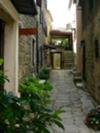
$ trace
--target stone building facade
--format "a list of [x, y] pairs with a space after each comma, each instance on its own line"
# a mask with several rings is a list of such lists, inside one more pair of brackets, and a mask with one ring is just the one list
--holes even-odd
[[42, 45], [45, 41], [45, 37], [47, 36], [47, 27], [45, 19], [45, 13], [47, 9], [47, 1], [45, 0], [19, 0], [21, 1], [13, 0], [4, 0], [0, 2], [0, 58], [3, 58], [4, 62], [4, 66], [2, 68], [6, 73], [10, 81], [10, 82], [5, 83], [4, 87], [2, 88], [0, 85], [0, 89], [8, 89], [7, 90], [7, 91], [11, 91], [15, 94], [19, 93], [18, 92], [18, 79], [20, 80], [25, 76], [31, 73], [37, 73], [39, 70], [43, 65], [42, 61], [43, 59], [43, 54]]
[[46, 26], [45, 13], [47, 9], [47, 1], [45, 0], [36, 0], [36, 3], [37, 15], [34, 16], [30, 15], [24, 15], [20, 14], [20, 17], [19, 28], [24, 29], [32, 29], [36, 30], [36, 32], [32, 34], [24, 34], [20, 35], [19, 44], [19, 78], [20, 80], [27, 75], [34, 73], [35, 74], [39, 72], [39, 71], [43, 66], [43, 52], [42, 45], [43, 45], [45, 41], [45, 37], [47, 36]]
[[[21, 36], [20, 34], [19, 41], [19, 79], [21, 79], [25, 76], [30, 74], [31, 73], [37, 72], [36, 71], [36, 34], [22, 34]], [[20, 14], [19, 30], [20, 29], [24, 29], [28, 28], [29, 29], [36, 28], [36, 26], [37, 18], [35, 16], [23, 15]]]
[[45, 42], [47, 44], [51, 43], [50, 42], [50, 33], [52, 29], [52, 25], [53, 19], [51, 14], [49, 10], [47, 9], [45, 13], [45, 17], [47, 25], [47, 36]]
[[45, 52], [44, 45], [45, 44], [49, 43], [48, 42], [48, 38], [49, 34], [48, 34], [50, 30], [50, 28], [47, 28], [51, 26], [50, 24], [51, 20], [51, 17], [50, 20], [48, 20], [50, 16], [49, 17], [50, 13], [47, 17], [48, 8], [47, 10], [47, 0], [40, 0], [41, 2], [40, 6], [38, 6], [38, 63], [37, 61], [38, 65], [37, 64], [38, 68], [38, 71], [42, 68], [47, 66], [46, 60], [47, 60], [46, 56], [47, 58], [47, 49]]
[[[1, 86], [0, 86], [0, 90], [3, 89], [6, 89], [7, 91], [11, 91], [15, 94], [17, 95], [18, 91], [18, 12], [15, 8], [13, 4], [10, 0], [2, 0], [4, 1], [0, 1], [0, 59], [1, 57], [4, 61], [4, 63], [2, 69], [8, 77], [9, 78], [9, 82], [6, 82], [4, 86], [4, 87], [1, 88]], [[0, 69], [1, 71], [1, 66]]]
[[[79, 4], [79, 0], [69, 0], [69, 4], [68, 7], [71, 13], [72, 11], [74, 15], [73, 18], [73, 19], [71, 23], [72, 23], [73, 42], [74, 48], [75, 49], [74, 51], [75, 55], [74, 53], [75, 58], [74, 56], [75, 61], [75, 65], [78, 72], [81, 73], [82, 73], [82, 53], [80, 48], [80, 44], [82, 37], [82, 9], [80, 5]], [[73, 22], [74, 20], [74, 24], [73, 26]]]
[[[19, 28], [22, 24], [24, 27], [23, 20], [21, 20], [21, 24], [22, 23], [19, 27], [20, 20], [19, 19], [19, 14], [28, 15], [34, 16], [37, 12], [36, 11], [34, 0], [28, 0], [30, 1], [24, 0], [20, 1], [12, 0], [2, 0], [4, 1], [0, 1], [0, 58], [3, 58], [4, 62], [3, 66], [1, 68], [0, 66], [0, 70], [4, 71], [8, 77], [9, 81], [4, 84], [4, 86], [0, 86], [0, 90], [3, 89], [1, 90], [7, 89], [5, 90], [13, 92], [16, 95], [18, 95], [18, 85], [19, 87], [18, 81], [18, 77], [19, 63], [18, 59], [19, 53]], [[31, 19], [30, 20], [31, 22]]]
[[70, 12], [70, 14], [72, 18], [70, 21], [70, 23], [67, 23], [66, 28], [67, 30], [72, 32], [73, 40], [73, 46], [74, 60], [74, 65], [77, 66], [78, 69], [78, 65], [76, 64], [78, 64], [77, 60], [78, 62], [78, 58], [77, 49], [78, 51], [77, 46], [79, 45], [75, 45], [78, 43], [77, 32], [78, 34], [77, 30], [78, 32], [78, 28], [76, 28], [77, 23], [75, 22], [77, 22], [81, 19], [78, 18], [78, 21], [76, 21], [76, 16], [80, 16], [79, 15], [75, 15], [78, 13], [77, 6], [74, 0], [69, 0], [68, 7], [68, 8]]
[[100, 103], [100, 29], [99, 31], [100, 23], [100, 1], [98, 0], [82, 0], [80, 3], [82, 7], [82, 39], [81, 46], [83, 50], [83, 68], [85, 76], [86, 83], [87, 87], [96, 100], [98, 100]]
[[77, 47], [77, 71], [81, 73], [86, 85], [86, 87], [90, 92], [95, 99], [100, 102], [100, 65], [100, 29], [99, 31], [100, 23], [100, 1], [98, 0], [79, 0], [73, 1], [75, 0], [70, 0], [70, 3], [72, 3], [72, 2], [76, 4], [76, 18], [77, 26], [76, 24], [77, 39], [77, 43], [76, 41]]
[[51, 50], [50, 45], [50, 33], [52, 29], [52, 20], [53, 22], [52, 16], [49, 10], [47, 9], [46, 8], [45, 13], [46, 27], [47, 32], [46, 30], [47, 33], [45, 37], [45, 39], [42, 49], [43, 47], [43, 67], [48, 67], [49, 69], [50, 65], [50, 61], [51, 57], [50, 54], [51, 56], [50, 52], [50, 48]]

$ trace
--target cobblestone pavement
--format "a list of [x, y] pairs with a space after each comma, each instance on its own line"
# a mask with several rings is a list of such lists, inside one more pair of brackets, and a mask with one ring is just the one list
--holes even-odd
[[52, 107], [58, 109], [56, 108], [63, 107], [65, 111], [62, 115], [61, 115], [65, 129], [64, 131], [61, 129], [55, 126], [52, 127], [52, 133], [100, 133], [100, 132], [96, 131], [93, 130], [88, 128], [84, 123], [84, 121], [86, 114], [89, 110], [93, 108], [93, 100], [87, 92], [80, 89], [76, 88], [73, 82], [73, 77], [69, 70], [52, 70], [51, 75], [51, 82], [54, 88], [52, 95], [52, 99], [53, 99], [52, 103]]

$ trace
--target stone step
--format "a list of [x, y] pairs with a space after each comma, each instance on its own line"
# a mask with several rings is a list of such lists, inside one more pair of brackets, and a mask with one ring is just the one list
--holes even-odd
[[77, 88], [84, 88], [84, 84], [81, 82], [77, 82], [76, 85]]

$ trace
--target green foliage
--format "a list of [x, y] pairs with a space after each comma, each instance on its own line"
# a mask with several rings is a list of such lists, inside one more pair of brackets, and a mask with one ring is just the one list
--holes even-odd
[[62, 46], [65, 48], [68, 48], [69, 46], [69, 44], [68, 39], [64, 39], [62, 42]]
[[49, 102], [50, 100], [50, 93], [53, 88], [52, 87], [49, 82], [50, 81], [45, 81], [44, 83], [40, 83], [40, 80], [39, 80], [35, 78], [32, 77], [34, 76], [30, 76], [26, 78], [20, 83], [19, 91], [20, 89], [21, 94], [23, 97], [26, 96], [31, 97], [35, 96], [39, 97], [42, 103], [45, 104]]
[[8, 93], [4, 91], [5, 92], [0, 92], [0, 132], [9, 133], [16, 133], [18, 129], [17, 124], [19, 127], [19, 125], [21, 126], [22, 119], [25, 114], [25, 112], [21, 105], [20, 101], [21, 100], [10, 93]]
[[41, 69], [38, 75], [39, 78], [41, 79], [45, 79], [45, 80], [49, 79], [50, 70], [48, 68], [45, 68]]
[[55, 45], [60, 46], [67, 50], [71, 50], [71, 46], [69, 41], [68, 38], [57, 38], [59, 39], [54, 39], [53, 42]]
[[0, 71], [0, 85], [2, 85], [7, 81], [9, 81], [8, 78], [4, 73], [5, 72]]
[[10, 93], [5, 92], [0, 92], [0, 132], [7, 133], [29, 133], [30, 131], [33, 133], [50, 133], [48, 126], [49, 127], [53, 125], [51, 124], [55, 124], [57, 125], [61, 128], [64, 129], [64, 126], [62, 125], [60, 115], [63, 111], [62, 109], [54, 110], [50, 109], [49, 105], [50, 97], [50, 93], [52, 89], [52, 87], [48, 81], [41, 83], [38, 79], [34, 78], [31, 76], [29, 76], [22, 81], [19, 88], [20, 88], [21, 97], [19, 98]]
[[[2, 70], [0, 70], [0, 85], [2, 85], [7, 81], [9, 81], [7, 76], [6, 76]], [[0, 66], [4, 65], [3, 64], [3, 59], [0, 59]]]
[[94, 109], [90, 110], [90, 111], [87, 115], [85, 120], [85, 124], [89, 127], [96, 130], [100, 130], [100, 106], [98, 106]]
[[3, 63], [3, 59], [0, 58], [0, 67]]

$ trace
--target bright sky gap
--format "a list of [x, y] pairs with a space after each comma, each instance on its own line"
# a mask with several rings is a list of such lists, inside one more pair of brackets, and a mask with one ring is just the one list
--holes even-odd
[[68, 5], [69, 0], [48, 0], [48, 8], [50, 11], [52, 15], [53, 19], [53, 28], [66, 28], [66, 24], [70, 22], [72, 18], [72, 14], [70, 12], [69, 14]]

